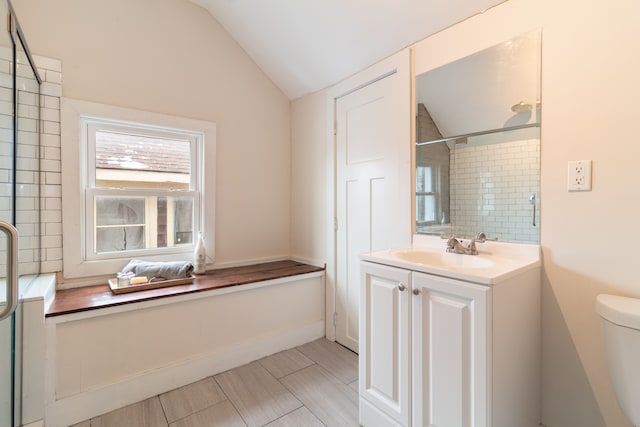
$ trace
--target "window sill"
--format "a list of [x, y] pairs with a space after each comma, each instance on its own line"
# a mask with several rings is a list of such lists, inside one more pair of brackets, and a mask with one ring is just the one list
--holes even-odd
[[237, 291], [245, 288], [240, 285], [248, 285], [309, 274], [324, 274], [324, 268], [301, 263], [294, 261], [279, 261], [254, 265], [213, 270], [201, 275], [196, 275], [193, 283], [143, 291], [120, 294], [113, 294], [107, 284], [68, 289], [57, 291], [54, 300], [45, 314], [46, 318], [118, 306], [198, 293], [238, 287]]

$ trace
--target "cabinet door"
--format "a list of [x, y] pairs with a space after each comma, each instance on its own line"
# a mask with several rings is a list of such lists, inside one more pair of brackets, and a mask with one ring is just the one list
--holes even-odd
[[454, 427], [489, 427], [488, 395], [490, 360], [488, 352], [489, 298], [491, 288], [479, 285], [473, 285], [449, 279], [413, 272], [412, 319], [412, 385], [413, 401], [412, 416], [413, 426]]
[[409, 379], [409, 338], [410, 330], [409, 319], [410, 271], [364, 262], [361, 266], [360, 319], [360, 340], [359, 395], [371, 403], [401, 425], [407, 426], [409, 421], [409, 394], [410, 390]]

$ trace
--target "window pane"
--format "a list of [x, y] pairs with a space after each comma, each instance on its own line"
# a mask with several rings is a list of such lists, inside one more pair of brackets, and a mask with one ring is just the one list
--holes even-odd
[[144, 236], [144, 226], [114, 226], [116, 227], [100, 228], [96, 229], [96, 253], [112, 252], [128, 250], [145, 249]]
[[118, 225], [133, 224], [145, 224], [145, 198], [109, 197], [96, 197], [96, 226]]
[[96, 219], [95, 234], [95, 248], [97, 253], [142, 249], [151, 249], [177, 246], [193, 243], [194, 211], [194, 197], [155, 196], [137, 197], [113, 196], [95, 196], [95, 215]]
[[436, 199], [434, 195], [418, 195], [416, 198], [416, 220], [419, 222], [434, 222], [436, 219]]
[[191, 164], [190, 141], [186, 140], [158, 138], [101, 130], [95, 132], [96, 142], [95, 153], [96, 177], [96, 188], [139, 188], [166, 189], [189, 189], [190, 185]]
[[175, 240], [176, 244], [185, 244], [193, 242], [193, 198], [175, 198]]
[[433, 186], [432, 167], [421, 166], [416, 168], [416, 192], [433, 192]]
[[189, 244], [193, 242], [193, 217], [194, 213], [193, 208], [194, 202], [192, 197], [158, 197], [157, 210], [158, 217], [157, 221], [158, 227], [157, 247], [169, 247], [184, 244]]

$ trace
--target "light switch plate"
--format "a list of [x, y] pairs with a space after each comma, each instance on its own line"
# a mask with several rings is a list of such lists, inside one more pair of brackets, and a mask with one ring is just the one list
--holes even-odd
[[592, 187], [591, 176], [592, 164], [592, 160], [580, 160], [576, 161], [569, 161], [568, 166], [568, 191], [591, 191]]

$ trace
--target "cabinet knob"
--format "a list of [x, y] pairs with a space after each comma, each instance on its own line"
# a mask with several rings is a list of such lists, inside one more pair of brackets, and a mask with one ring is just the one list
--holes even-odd
[[398, 285], [398, 290], [402, 292], [403, 291], [407, 288], [405, 287], [402, 283]]
[[415, 295], [419, 295], [420, 294], [420, 290], [418, 288], [414, 288], [412, 292], [414, 296]]

